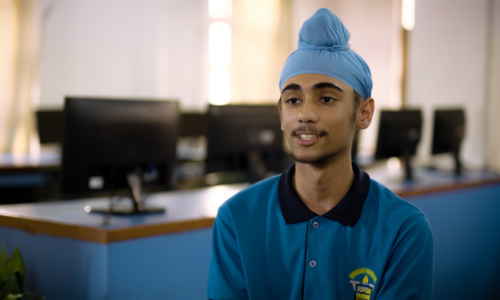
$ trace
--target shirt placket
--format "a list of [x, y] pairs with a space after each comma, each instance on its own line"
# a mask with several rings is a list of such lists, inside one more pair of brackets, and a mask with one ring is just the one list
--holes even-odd
[[324, 221], [324, 219], [320, 217], [316, 217], [308, 221], [308, 227], [306, 239], [305, 263], [305, 267], [303, 284], [303, 295], [302, 299], [320, 299], [321, 295], [321, 291], [316, 291], [314, 283], [321, 279], [321, 270], [325, 268], [324, 262], [322, 262], [319, 256], [318, 247], [321, 246], [321, 226]]

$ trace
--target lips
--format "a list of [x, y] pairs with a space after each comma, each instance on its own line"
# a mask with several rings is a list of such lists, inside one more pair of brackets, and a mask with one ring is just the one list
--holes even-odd
[[314, 132], [297, 132], [293, 135], [297, 137], [297, 139], [298, 143], [303, 146], [310, 146], [316, 143], [320, 140], [323, 135], [322, 133]]
[[298, 137], [304, 140], [312, 140], [316, 138], [320, 137], [320, 135], [306, 134], [300, 134], [302, 135], [298, 135]]

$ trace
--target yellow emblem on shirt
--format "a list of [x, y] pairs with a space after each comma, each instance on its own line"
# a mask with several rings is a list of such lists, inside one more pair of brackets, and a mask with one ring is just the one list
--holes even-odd
[[377, 280], [375, 273], [371, 270], [367, 268], [359, 268], [350, 273], [349, 277], [351, 278], [350, 282], [353, 287], [355, 295], [354, 300], [370, 300], [373, 292], [374, 286]]

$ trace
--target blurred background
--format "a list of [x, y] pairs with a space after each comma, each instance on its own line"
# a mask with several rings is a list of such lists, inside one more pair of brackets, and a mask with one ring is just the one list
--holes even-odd
[[[111, 199], [115, 190], [133, 190], [129, 197], [134, 199], [134, 180], [126, 176], [134, 173], [150, 192], [181, 190], [235, 183], [250, 183], [282, 172], [293, 162], [279, 129], [277, 105], [280, 94], [278, 86], [281, 69], [287, 58], [296, 48], [300, 26], [319, 8], [326, 7], [339, 16], [351, 34], [350, 47], [363, 57], [371, 69], [376, 110], [372, 126], [360, 133], [352, 156], [371, 176], [412, 201], [428, 215], [435, 233], [436, 247], [436, 299], [478, 299], [474, 295], [494, 285], [494, 275], [499, 266], [500, 230], [497, 214], [499, 208], [500, 133], [500, 0], [116, 0], [0, 0], [0, 202], [4, 211], [33, 213], [32, 217], [77, 222], [82, 226], [101, 226], [100, 221], [78, 209], [79, 215], [46, 206], [49, 217], [30, 206], [9, 206], [5, 204], [45, 202], [100, 196]], [[173, 247], [186, 260], [168, 261], [173, 273], [165, 275], [174, 289], [178, 286], [189, 292], [192, 273], [201, 274], [193, 282], [193, 293], [204, 296], [208, 271], [211, 230], [206, 228], [185, 238], [188, 251]], [[31, 239], [18, 240], [7, 229], [4, 215], [0, 220], [0, 241], [10, 249]], [[45, 259], [44, 253], [25, 249], [28, 262], [35, 264]], [[210, 205], [209, 222], [200, 227], [210, 227], [217, 208], [230, 193]], [[134, 249], [120, 256], [126, 261], [148, 247], [130, 242]], [[157, 222], [157, 218], [130, 219], [130, 227]], [[148, 272], [155, 267], [156, 261], [150, 265], [139, 263], [130, 267]], [[195, 271], [185, 277], [176, 275], [187, 263]], [[198, 218], [202, 205], [185, 208]], [[73, 290], [90, 290], [76, 278]], [[163, 221], [170, 222], [183, 214], [168, 213]], [[470, 287], [460, 291], [455, 284], [470, 281]], [[72, 253], [63, 249], [60, 255], [73, 262]], [[463, 192], [462, 187], [493, 185]], [[82, 272], [69, 270], [70, 275], [93, 273], [86, 269]], [[451, 136], [452, 144], [437, 146]], [[45, 278], [46, 265], [36, 279]], [[452, 191], [448, 194], [434, 193], [440, 189]], [[104, 291], [108, 284], [94, 283]], [[408, 173], [411, 158], [414, 174]], [[201, 259], [199, 263], [190, 261], [193, 256]], [[161, 278], [163, 269], [153, 271]], [[43, 285], [28, 281], [33, 288]], [[83, 258], [90, 251], [80, 251]]]
[[[432, 110], [436, 108], [463, 107], [468, 121], [462, 152], [464, 165], [477, 168], [500, 168], [500, 136], [495, 130], [499, 125], [496, 115], [500, 110], [500, 89], [498, 85], [500, 73], [500, 2], [492, 0], [415, 0], [413, 12], [414, 22], [404, 37], [401, 22], [402, 0], [363, 0], [307, 1], [295, 0], [215, 1], [211, 11], [208, 0], [171, 1], [167, 0], [129, 0], [81, 1], [37, 0], [13, 1], [3, 0], [1, 4], [0, 93], [0, 151], [4, 153], [36, 153], [40, 151], [34, 113], [38, 109], [57, 108], [62, 109], [65, 95], [75, 95], [138, 98], [166, 98], [179, 100], [181, 111], [205, 111], [208, 103], [276, 103], [279, 98], [278, 82], [281, 69], [288, 55], [295, 49], [301, 24], [320, 7], [327, 7], [339, 16], [351, 33], [350, 46], [363, 57], [371, 68], [374, 84], [373, 94], [377, 110], [405, 106], [422, 108], [426, 124], [418, 150], [418, 161], [429, 162]], [[378, 112], [373, 125], [360, 136], [360, 154], [371, 155], [375, 150]]]

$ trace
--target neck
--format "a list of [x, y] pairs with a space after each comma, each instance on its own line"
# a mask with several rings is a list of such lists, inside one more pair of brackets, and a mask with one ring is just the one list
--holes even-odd
[[293, 176], [293, 184], [295, 189], [300, 197], [309, 209], [319, 215], [322, 215], [330, 210], [339, 203], [348, 191], [352, 184], [354, 177], [350, 155], [346, 155], [342, 157], [333, 158], [329, 161], [321, 165], [308, 164], [296, 162], [295, 172]]

